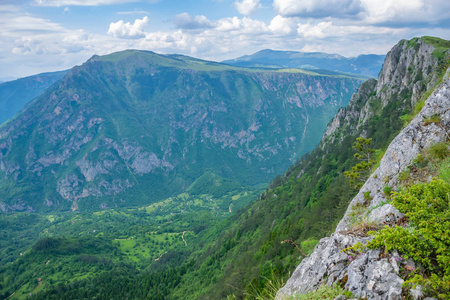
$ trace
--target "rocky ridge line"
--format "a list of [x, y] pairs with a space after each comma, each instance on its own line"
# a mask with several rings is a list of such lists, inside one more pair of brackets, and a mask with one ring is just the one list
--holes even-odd
[[[338, 283], [358, 297], [377, 300], [386, 299], [393, 300], [402, 299], [402, 287], [403, 279], [398, 276], [400, 265], [399, 256], [397, 252], [392, 253], [390, 258], [382, 258], [379, 250], [371, 250], [351, 261], [341, 250], [354, 245], [358, 242], [365, 244], [369, 238], [352, 233], [350, 214], [353, 206], [367, 202], [363, 193], [370, 192], [371, 199], [369, 205], [369, 209], [374, 208], [367, 217], [369, 221], [381, 224], [385, 222], [394, 221], [402, 216], [395, 208], [388, 204], [381, 205], [386, 199], [383, 193], [383, 187], [387, 185], [395, 189], [399, 184], [398, 176], [417, 156], [421, 151], [436, 143], [447, 140], [450, 129], [450, 79], [441, 84], [427, 100], [422, 110], [400, 133], [390, 144], [379, 166], [362, 187], [350, 204], [344, 217], [338, 225], [335, 232], [329, 237], [323, 238], [316, 247], [313, 253], [302, 261], [286, 284], [277, 294], [277, 300], [296, 294], [302, 294], [316, 289], [322, 284], [332, 285]], [[425, 122], [429, 117], [440, 115], [440, 123]], [[418, 299], [422, 297], [420, 290], [411, 290], [411, 294]], [[415, 267], [414, 261], [408, 260], [408, 264]], [[380, 74], [381, 81], [385, 74]]]

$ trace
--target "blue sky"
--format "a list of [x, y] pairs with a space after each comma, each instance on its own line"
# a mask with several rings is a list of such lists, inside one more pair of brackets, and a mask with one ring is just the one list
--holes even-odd
[[289, 50], [309, 52], [316, 51], [352, 56], [371, 53], [384, 54], [401, 39], [409, 39], [416, 36], [431, 35], [450, 40], [450, 1], [446, 0], [0, 0], [0, 78], [11, 77], [22, 77], [43, 72], [67, 69], [82, 63], [95, 54], [100, 55], [131, 48], [150, 50], [160, 53], [179, 53], [205, 59], [218, 61], [256, 52], [263, 49]]

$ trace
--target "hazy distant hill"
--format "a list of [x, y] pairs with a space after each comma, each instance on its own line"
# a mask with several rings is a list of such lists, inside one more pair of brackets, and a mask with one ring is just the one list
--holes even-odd
[[292, 51], [279, 51], [267, 49], [255, 53], [251, 55], [246, 55], [235, 59], [223, 61], [223, 63], [237, 66], [248, 67], [281, 68], [295, 68], [328, 70], [332, 71], [373, 77], [377, 77], [381, 69], [385, 55], [360, 55], [356, 57], [349, 58], [336, 54], [331, 54], [316, 52], [308, 53]]
[[95, 56], [79, 67], [72, 68], [71, 72], [34, 101], [18, 116], [0, 129], [0, 208], [5, 211], [14, 210], [60, 210], [123, 206], [151, 202], [180, 193], [207, 171], [243, 184], [252, 185], [267, 182], [275, 175], [284, 171], [294, 160], [317, 144], [328, 122], [341, 106], [345, 106], [361, 81], [357, 78], [339, 75], [325, 75], [299, 70], [260, 70], [240, 68], [178, 55], [163, 56], [150, 52], [130, 50], [100, 57]]
[[58, 72], [44, 73], [1, 83], [0, 84], [0, 125], [13, 116], [29, 102], [42, 93], [42, 92], [64, 76], [69, 71], [62, 71]]

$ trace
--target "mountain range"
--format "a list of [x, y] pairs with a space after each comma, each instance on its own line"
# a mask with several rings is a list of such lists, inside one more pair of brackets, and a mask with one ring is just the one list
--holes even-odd
[[[76, 68], [29, 105], [15, 118], [1, 127], [2, 192], [23, 196], [22, 202], [3, 197], [3, 209], [9, 211], [0, 215], [0, 299], [282, 299], [286, 297], [305, 299], [382, 299], [423, 298], [448, 299], [448, 249], [450, 245], [448, 220], [450, 184], [449, 104], [450, 94], [450, 41], [429, 37], [400, 41], [387, 55], [378, 79], [369, 79], [361, 84], [346, 107], [340, 108], [325, 128], [318, 146], [294, 162], [283, 175], [275, 176], [262, 193], [256, 192], [228, 173], [209, 168], [176, 195], [156, 200], [116, 203], [134, 188], [145, 191], [145, 175], [137, 171], [146, 166], [143, 153], [153, 151], [159, 160], [161, 155], [150, 147], [154, 137], [147, 139], [157, 126], [146, 121], [155, 105], [141, 102], [155, 99], [164, 104], [183, 100], [182, 107], [191, 102], [179, 96], [194, 91], [209, 99], [208, 107], [214, 107], [217, 97], [231, 113], [232, 105], [220, 96], [243, 101], [255, 93], [265, 102], [264, 94], [273, 91], [270, 100], [279, 99], [280, 107], [268, 105], [253, 113], [264, 111], [259, 120], [264, 128], [263, 117], [288, 111], [283, 117], [292, 117], [297, 105], [288, 106], [291, 93], [288, 82], [333, 83], [335, 79], [346, 85], [355, 78], [288, 70], [246, 69], [179, 56], [161, 56], [150, 52], [128, 51], [93, 58]], [[105, 196], [89, 196], [57, 205], [44, 204], [37, 190], [49, 187], [48, 196], [58, 181], [72, 174], [81, 179], [67, 189], [69, 195], [81, 186], [89, 192], [98, 176], [127, 179], [136, 185], [112, 195], [117, 207], [98, 206]], [[166, 105], [159, 113], [159, 124], [171, 117], [172, 106]], [[249, 196], [248, 205], [235, 211], [233, 206]], [[361, 189], [348, 179], [349, 173], [358, 172], [354, 179], [363, 185]], [[218, 75], [223, 86], [218, 92], [212, 82]], [[189, 89], [192, 77], [203, 89]], [[243, 86], [252, 86], [252, 93], [236, 92]], [[45, 166], [46, 159], [60, 157], [59, 162]], [[227, 147], [222, 144], [214, 149], [217, 157]], [[282, 121], [275, 118], [268, 130], [273, 130]], [[118, 165], [128, 170], [125, 176], [113, 167]], [[202, 130], [197, 135], [201, 143], [207, 139]], [[73, 203], [79, 204], [76, 211], [66, 212]], [[226, 114], [228, 126], [237, 122]], [[189, 123], [189, 115], [181, 113], [183, 121]], [[326, 91], [322, 85], [316, 97]], [[203, 120], [214, 114], [208, 110]], [[249, 163], [238, 170], [251, 169]], [[140, 144], [136, 150], [130, 140]], [[164, 84], [158, 85], [155, 73]], [[39, 213], [19, 212], [34, 209]], [[164, 90], [166, 85], [175, 96]], [[185, 129], [187, 133], [198, 126]], [[275, 131], [274, 137], [284, 132]], [[156, 93], [166, 97], [155, 98]]]
[[0, 200], [0, 206], [3, 211], [25, 211], [94, 209], [150, 203], [181, 193], [207, 171], [248, 186], [268, 183], [273, 176], [282, 172], [301, 155], [313, 149], [329, 121], [339, 108], [347, 104], [352, 94], [361, 82], [359, 78], [339, 74], [327, 75], [298, 69], [280, 70], [248, 69], [176, 55], [159, 55], [152, 52], [130, 50], [103, 56], [94, 56], [81, 66], [73, 68], [69, 73], [27, 106], [23, 112], [0, 129]]
[[321, 70], [324, 72], [335, 72], [366, 76], [376, 78], [381, 69], [385, 55], [377, 55], [371, 54], [348, 58], [337, 54], [330, 54], [318, 52], [313, 52], [281, 51], [266, 49], [250, 55], [246, 55], [234, 59], [222, 61], [224, 63], [244, 67], [269, 68], [296, 68], [316, 70]]

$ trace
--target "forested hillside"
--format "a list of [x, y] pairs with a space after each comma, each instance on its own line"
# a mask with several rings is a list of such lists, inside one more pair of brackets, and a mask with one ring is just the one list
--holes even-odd
[[[385, 149], [406, 123], [423, 105], [425, 99], [442, 79], [449, 62], [447, 56], [439, 55], [446, 52], [448, 47], [440, 48], [438, 43], [445, 43], [440, 39], [423, 38], [409, 41], [402, 41], [388, 53], [378, 81], [370, 80], [362, 84], [358, 91], [352, 98], [348, 107], [340, 111], [330, 124], [322, 142], [315, 150], [303, 157], [282, 176], [274, 179], [271, 184], [271, 188], [265, 191], [255, 203], [235, 216], [230, 229], [221, 235], [220, 242], [211, 247], [205, 254], [197, 272], [186, 275], [175, 295], [192, 294], [193, 298], [218, 299], [230, 294], [241, 297], [245, 294], [265, 289], [267, 281], [273, 276], [280, 279], [286, 278], [304, 256], [292, 242], [282, 242], [290, 239], [305, 252], [311, 251], [311, 245], [322, 237], [331, 234], [345, 212], [350, 201], [358, 190], [351, 188], [344, 173], [357, 163], [352, 146], [358, 136], [373, 138], [370, 147], [377, 150], [376, 155], [381, 158]], [[201, 277], [207, 284], [193, 285], [192, 280]], [[215, 283], [211, 283], [210, 278], [217, 278]]]
[[273, 176], [284, 171], [294, 160], [317, 144], [326, 125], [340, 107], [345, 105], [362, 80], [344, 75], [324, 75], [302, 70], [260, 70], [240, 68], [178, 55], [166, 56], [144, 51], [130, 50], [103, 56], [94, 56], [81, 66], [74, 67], [69, 74], [33, 102], [16, 118], [0, 128], [0, 211], [81, 211], [147, 205], [181, 193], [205, 173], [209, 172], [253, 188], [268, 183]]
[[[5, 298], [15, 292], [12, 298], [25, 298], [31, 293], [30, 299], [78, 299], [82, 298], [141, 299], [220, 299], [228, 297], [242, 299], [272, 298], [300, 262], [312, 252], [319, 239], [332, 233], [345, 213], [351, 200], [359, 192], [344, 174], [360, 161], [353, 155], [358, 151], [352, 147], [359, 136], [371, 140], [375, 169], [389, 144], [423, 107], [425, 100], [442, 81], [450, 62], [447, 41], [425, 37], [401, 42], [388, 53], [378, 80], [369, 80], [362, 84], [346, 108], [340, 110], [329, 124], [322, 141], [317, 148], [297, 161], [281, 176], [275, 177], [268, 188], [257, 197], [243, 187], [211, 173], [201, 177], [181, 194], [150, 205], [131, 209], [114, 209], [82, 214], [67, 213], [33, 217], [37, 225], [32, 231], [41, 238], [37, 243], [28, 238], [31, 229], [23, 225], [29, 214], [2, 215], [3, 222], [10, 222], [16, 217], [15, 227], [3, 234], [17, 237], [14, 243], [30, 250], [20, 254], [10, 245], [8, 265], [1, 265], [0, 292]], [[211, 187], [210, 178], [227, 192], [227, 199], [222, 199], [222, 209], [218, 209], [214, 201], [215, 189], [207, 190], [208, 195], [201, 195], [204, 187]], [[233, 206], [227, 206], [236, 196], [255, 199], [248, 206], [242, 207], [234, 214]], [[366, 179], [362, 176], [354, 182], [358, 185]]]

